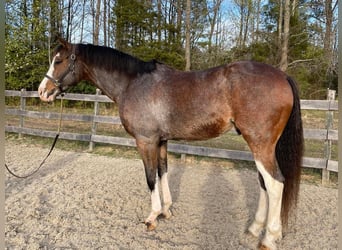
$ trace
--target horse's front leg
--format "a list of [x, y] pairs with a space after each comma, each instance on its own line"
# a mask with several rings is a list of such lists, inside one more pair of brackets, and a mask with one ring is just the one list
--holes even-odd
[[137, 146], [138, 150], [141, 155], [144, 164], [146, 177], [148, 186], [151, 192], [151, 197], [152, 209], [150, 214], [145, 221], [148, 230], [154, 230], [157, 225], [157, 218], [162, 212], [161, 202], [159, 194], [158, 182], [157, 177], [157, 173], [159, 153], [159, 148], [158, 143], [152, 142], [141, 141], [137, 140]]
[[163, 198], [163, 203], [164, 201], [162, 213], [165, 218], [168, 219], [170, 218], [172, 214], [171, 213], [170, 208], [172, 204], [172, 199], [169, 187], [168, 181], [168, 177], [167, 156], [167, 141], [162, 141], [160, 144], [159, 151], [158, 170], [158, 174], [161, 182], [161, 186]]

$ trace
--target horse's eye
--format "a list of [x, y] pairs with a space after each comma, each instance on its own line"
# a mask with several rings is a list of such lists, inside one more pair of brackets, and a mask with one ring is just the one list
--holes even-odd
[[63, 63], [62, 62], [62, 60], [58, 60], [53, 63], [56, 65]]

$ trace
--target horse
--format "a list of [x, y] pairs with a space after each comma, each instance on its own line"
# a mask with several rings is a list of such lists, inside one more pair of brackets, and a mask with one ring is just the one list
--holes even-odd
[[[234, 128], [246, 141], [253, 155], [256, 166], [260, 193], [256, 213], [253, 221], [246, 231], [247, 235], [251, 235], [257, 238], [264, 233], [258, 244], [259, 249], [276, 249], [276, 241], [282, 238], [283, 227], [287, 225], [290, 211], [294, 211], [298, 198], [303, 150], [303, 133], [298, 88], [294, 79], [273, 66], [253, 61], [240, 61], [199, 71], [180, 71], [155, 60], [144, 61], [125, 53], [112, 48], [87, 44], [73, 44], [59, 38], [59, 44], [54, 51], [52, 62], [38, 89], [39, 96], [42, 101], [51, 102], [70, 87], [84, 80], [93, 84], [118, 105], [119, 115], [123, 126], [128, 133], [135, 138], [138, 152], [140, 153], [144, 166], [147, 184], [151, 193], [151, 211], [145, 222], [148, 230], [156, 229], [158, 217], [170, 218], [172, 201], [168, 180], [167, 149], [168, 140], [202, 140], [216, 137]], [[159, 187], [161, 190], [162, 202], [159, 191]]]

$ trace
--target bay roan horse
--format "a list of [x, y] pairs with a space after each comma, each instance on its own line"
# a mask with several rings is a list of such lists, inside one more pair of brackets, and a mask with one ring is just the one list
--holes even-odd
[[[260, 190], [259, 202], [254, 220], [247, 232], [258, 238], [265, 228], [264, 236], [258, 247], [265, 249], [276, 249], [275, 241], [282, 237], [282, 225], [286, 224], [290, 210], [296, 204], [299, 187], [301, 163], [303, 147], [303, 134], [298, 91], [294, 80], [281, 71], [269, 65], [249, 61], [237, 62], [201, 71], [183, 72], [172, 68], [156, 61], [146, 62], [111, 48], [87, 44], [72, 44], [60, 39], [60, 44], [54, 51], [52, 63], [38, 90], [41, 100], [50, 102], [71, 86], [83, 80], [89, 81], [117, 103], [122, 124], [128, 133], [136, 139], [137, 148], [143, 160], [148, 187], [151, 191], [152, 210], [145, 223], [150, 231], [156, 227], [158, 215], [163, 215], [168, 219], [171, 215], [169, 209], [172, 203], [167, 174], [167, 140], [201, 140], [216, 137], [234, 127], [244, 138], [253, 154], [259, 176]], [[163, 204], [160, 199], [158, 181], [161, 185]]]

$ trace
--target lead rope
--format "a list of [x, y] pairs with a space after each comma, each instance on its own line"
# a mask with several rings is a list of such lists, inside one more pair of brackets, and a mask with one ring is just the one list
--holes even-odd
[[44, 164], [46, 160], [50, 155], [54, 148], [58, 139], [60, 133], [62, 121], [63, 105], [63, 94], [61, 97], [60, 114], [60, 116], [57, 133], [55, 137], [51, 147], [48, 153], [40, 164], [38, 168], [29, 174], [24, 176], [21, 176], [16, 174], [11, 170], [9, 168], [5, 162], [5, 166], [8, 172], [12, 175], [18, 178], [23, 178], [21, 179], [27, 178], [35, 174]]

